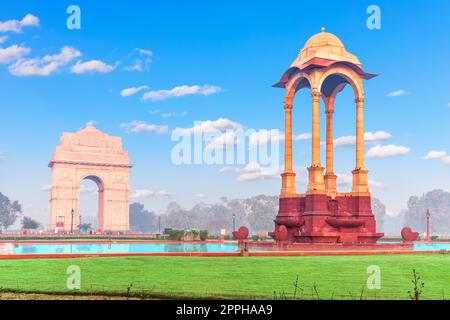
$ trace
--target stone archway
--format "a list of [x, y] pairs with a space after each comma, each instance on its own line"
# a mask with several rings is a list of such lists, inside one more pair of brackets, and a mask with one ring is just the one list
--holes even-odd
[[[49, 164], [52, 171], [49, 230], [56, 232], [69, 232], [76, 229], [79, 224], [80, 181], [87, 179], [94, 181], [99, 189], [98, 231], [129, 231], [129, 171], [131, 166], [127, 152], [122, 149], [122, 141], [120, 137], [109, 136], [90, 125], [84, 129], [75, 133], [63, 133], [60, 145], [56, 147], [52, 159]], [[72, 221], [72, 210], [73, 212], [73, 224]]]
[[[94, 193], [95, 191], [90, 189], [86, 190], [83, 190], [84, 182], [89, 181], [96, 185], [96, 191], [98, 194], [96, 198], [97, 200], [97, 213], [96, 215], [97, 219], [97, 223], [95, 223], [90, 227], [97, 226], [102, 226], [102, 220], [104, 216], [104, 192], [105, 188], [103, 180], [99, 177], [94, 175], [90, 175], [80, 180], [80, 194], [78, 210], [80, 223], [84, 223], [86, 220], [86, 211], [83, 211], [83, 191], [87, 193]], [[81, 215], [83, 215], [83, 221], [81, 221]]]

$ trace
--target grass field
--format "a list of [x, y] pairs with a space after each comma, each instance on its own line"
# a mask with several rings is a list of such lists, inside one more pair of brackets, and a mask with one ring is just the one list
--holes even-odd
[[[294, 293], [294, 283], [298, 275], [298, 282], [296, 298], [307, 299], [360, 299], [361, 295], [365, 299], [408, 299], [408, 291], [412, 289], [412, 269], [416, 270], [425, 284], [421, 299], [450, 299], [450, 255], [446, 254], [409, 255], [332, 256], [278, 257], [228, 257], [224, 258], [178, 257], [134, 257], [62, 259], [0, 260], [0, 292], [69, 293], [74, 292], [66, 288], [67, 275], [66, 270], [71, 265], [79, 266], [81, 271], [81, 293], [132, 295], [144, 294], [148, 297], [169, 298], [292, 298]], [[368, 276], [367, 267], [375, 264], [381, 268], [381, 290], [368, 290], [366, 286]]]

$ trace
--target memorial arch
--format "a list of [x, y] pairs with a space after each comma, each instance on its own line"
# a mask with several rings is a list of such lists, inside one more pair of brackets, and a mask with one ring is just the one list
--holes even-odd
[[98, 188], [98, 231], [103, 232], [107, 231], [124, 232], [129, 230], [129, 173], [131, 166], [127, 151], [123, 151], [121, 138], [110, 136], [96, 129], [91, 124], [77, 133], [63, 133], [60, 144], [55, 150], [49, 165], [52, 171], [49, 230], [56, 232], [68, 232], [78, 229], [80, 214], [79, 210], [80, 204], [80, 186], [82, 181], [87, 179], [95, 182]]

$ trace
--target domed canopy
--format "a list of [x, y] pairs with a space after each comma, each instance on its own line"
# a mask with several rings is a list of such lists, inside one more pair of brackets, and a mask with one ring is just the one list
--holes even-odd
[[327, 32], [326, 33], [324, 28], [322, 28], [322, 32], [314, 35], [308, 40], [304, 46], [304, 48], [315, 47], [317, 47], [327, 45], [342, 47], [344, 47], [344, 46], [338, 37], [333, 34]]
[[335, 35], [331, 33], [325, 32], [323, 26], [321, 32], [314, 35], [307, 41], [296, 59], [285, 73], [280, 81], [273, 86], [278, 87], [284, 87], [290, 76], [299, 71], [303, 71], [307, 72], [314, 68], [328, 67], [337, 63], [344, 63], [356, 71], [363, 79], [369, 79], [377, 75], [364, 72], [362, 68], [362, 64], [356, 56], [348, 52], [339, 38]]
[[308, 40], [295, 61], [292, 66], [300, 67], [301, 66], [314, 58], [319, 58], [352, 63], [361, 67], [361, 63], [356, 56], [346, 51], [345, 47], [338, 37], [333, 34], [326, 32], [322, 27], [322, 32], [315, 34]]

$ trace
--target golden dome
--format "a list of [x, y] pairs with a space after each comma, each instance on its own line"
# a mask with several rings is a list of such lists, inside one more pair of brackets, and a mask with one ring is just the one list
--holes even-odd
[[293, 66], [300, 66], [314, 58], [320, 58], [337, 61], [348, 62], [361, 66], [361, 63], [356, 56], [346, 51], [345, 47], [339, 38], [335, 35], [331, 33], [325, 32], [325, 30], [322, 26], [322, 31], [314, 35], [306, 42], [297, 59], [294, 61]]
[[326, 33], [324, 28], [322, 26], [322, 32], [318, 33], [314, 35], [308, 40], [304, 46], [304, 48], [318, 47], [327, 45], [331, 46], [344, 47], [344, 46], [338, 37], [333, 34], [327, 32]]
[[317, 68], [326, 68], [331, 67], [336, 64], [343, 64], [352, 69], [360, 76], [364, 79], [370, 79], [376, 76], [376, 74], [367, 73], [363, 70], [362, 65], [358, 58], [346, 50], [343, 44], [336, 35], [326, 32], [323, 26], [321, 32], [314, 35], [307, 41], [295, 60], [282, 76], [279, 82], [273, 85], [275, 87], [285, 88], [290, 78], [299, 70], [308, 73], [313, 72], [310, 70]]

